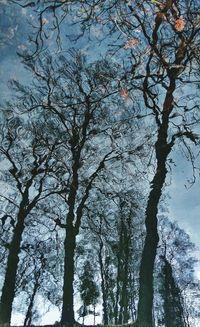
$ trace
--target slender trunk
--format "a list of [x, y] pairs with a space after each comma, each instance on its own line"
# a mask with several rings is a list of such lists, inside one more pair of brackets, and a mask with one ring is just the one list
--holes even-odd
[[9, 250], [6, 270], [4, 282], [3, 286], [2, 291], [0, 306], [0, 324], [10, 324], [11, 318], [12, 308], [12, 304], [14, 299], [15, 293], [15, 289], [17, 270], [18, 266], [20, 249], [20, 245], [22, 237], [22, 234], [24, 230], [24, 221], [27, 214], [21, 209], [18, 214], [17, 223], [14, 232], [12, 240], [9, 246]]
[[119, 286], [119, 266], [117, 270], [117, 275], [116, 292], [115, 298], [116, 298], [115, 302], [114, 313], [115, 325], [117, 325], [119, 323], [118, 318], [118, 314], [119, 298], [120, 289]]
[[147, 203], [145, 224], [146, 228], [146, 236], [142, 256], [140, 270], [140, 286], [139, 291], [138, 314], [137, 323], [139, 327], [153, 327], [153, 321], [153, 274], [154, 266], [159, 238], [157, 228], [157, 215], [159, 202], [162, 194], [162, 191], [167, 173], [166, 165], [168, 156], [173, 146], [173, 142], [168, 144], [169, 117], [173, 107], [173, 93], [175, 89], [175, 79], [171, 78], [169, 87], [168, 88], [163, 106], [162, 121], [159, 127], [157, 140], [155, 146], [157, 165], [156, 171], [153, 179], [151, 189]]
[[65, 251], [64, 268], [64, 275], [63, 296], [63, 302], [61, 318], [61, 323], [66, 325], [69, 326], [73, 326], [74, 320], [74, 302], [73, 298], [74, 294], [74, 289], [73, 285], [74, 279], [74, 259], [76, 243], [76, 235], [74, 231], [74, 227], [69, 225], [66, 229], [66, 236], [64, 246]]
[[99, 260], [100, 267], [101, 281], [101, 289], [102, 293], [103, 307], [103, 321], [104, 325], [108, 325], [108, 320], [107, 303], [106, 295], [105, 280], [103, 264], [102, 253], [103, 246], [103, 242], [100, 243]]
[[173, 327], [175, 317], [171, 316], [171, 310], [172, 312], [171, 304], [170, 287], [170, 283], [169, 276], [171, 273], [171, 267], [165, 259], [163, 271], [164, 279], [164, 307], [165, 325], [167, 327]]
[[130, 250], [130, 238], [128, 234], [127, 226], [124, 226], [124, 258], [123, 277], [124, 275], [121, 293], [121, 297], [120, 306], [121, 304], [119, 319], [119, 324], [124, 324], [128, 323], [128, 306], [129, 298], [128, 300], [129, 294], [128, 275], [129, 266]]
[[65, 229], [66, 233], [64, 245], [64, 251], [65, 255], [64, 262], [64, 272], [63, 295], [63, 301], [61, 317], [61, 323], [68, 326], [73, 326], [74, 322], [74, 290], [73, 286], [74, 278], [74, 261], [76, 242], [76, 234], [75, 229], [73, 225], [74, 221], [74, 212], [76, 200], [76, 196], [78, 188], [78, 173], [80, 156], [80, 152], [75, 153], [77, 152], [73, 149], [76, 145], [76, 137], [74, 136], [73, 144], [72, 149], [73, 157], [74, 161], [72, 169], [73, 173], [73, 176], [68, 197], [68, 201], [69, 209], [67, 216], [66, 223], [66, 227]]
[[129, 274], [129, 283], [131, 292], [130, 293], [130, 319], [133, 321], [137, 320], [136, 319], [136, 306], [135, 299], [136, 297], [135, 292], [136, 294], [135, 287], [135, 272], [130, 269]]
[[96, 323], [96, 318], [95, 320], [96, 316], [96, 306], [94, 304], [94, 327]]
[[[115, 320], [115, 324], [121, 324], [122, 322], [122, 318], [120, 314], [121, 310], [121, 303], [118, 302], [120, 302], [121, 292], [121, 288], [123, 269], [123, 262], [124, 264], [123, 257], [124, 252], [123, 233], [124, 232], [123, 230], [124, 226], [123, 221], [123, 217], [121, 213], [121, 219], [119, 229], [120, 233], [119, 238], [117, 253], [117, 271], [116, 290], [116, 296], [115, 294], [116, 299], [114, 311]], [[120, 307], [120, 311], [119, 313], [119, 309]]]
[[39, 286], [39, 281], [37, 277], [35, 279], [35, 286], [34, 284], [33, 292], [31, 296], [29, 304], [26, 315], [24, 322], [24, 326], [28, 326], [31, 325], [32, 321], [32, 311], [34, 303], [35, 297], [36, 294]]
[[139, 327], [153, 327], [152, 317], [153, 297], [153, 276], [154, 262], [155, 260], [157, 247], [159, 240], [157, 229], [157, 221], [156, 217], [157, 215], [158, 205], [161, 194], [161, 187], [157, 188], [156, 186], [157, 182], [164, 184], [164, 183], [166, 173], [165, 169], [162, 174], [162, 180], [159, 172], [157, 172], [154, 178], [153, 183], [153, 187], [150, 193], [147, 207], [146, 212], [146, 228], [147, 232], [143, 251], [142, 256], [140, 271], [140, 285], [139, 294], [138, 313], [138, 317]]
[[[99, 170], [103, 168], [102, 162], [86, 186], [85, 192], [76, 210], [76, 198], [79, 187], [79, 171], [81, 160], [81, 152], [87, 138], [87, 129], [90, 122], [91, 116], [88, 108], [84, 115], [85, 117], [81, 127], [82, 137], [77, 133], [76, 124], [72, 127], [72, 137], [70, 140], [72, 156], [73, 160], [72, 171], [72, 180], [70, 186], [69, 194], [67, 200], [69, 206], [69, 210], [67, 215], [66, 226], [66, 235], [64, 245], [65, 256], [64, 261], [64, 273], [63, 296], [63, 303], [61, 317], [61, 323], [68, 326], [73, 326], [75, 320], [74, 317], [74, 290], [73, 286], [74, 278], [74, 260], [76, 244], [76, 235], [78, 235], [85, 202], [88, 198], [90, 190], [92, 186], [93, 181], [97, 175]], [[76, 113], [73, 120], [76, 121]], [[76, 211], [76, 217], [74, 216]]]

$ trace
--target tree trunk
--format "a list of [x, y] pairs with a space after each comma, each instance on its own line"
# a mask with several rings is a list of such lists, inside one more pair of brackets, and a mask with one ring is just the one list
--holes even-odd
[[84, 325], [85, 316], [83, 314], [83, 318], [82, 323]]
[[121, 212], [119, 231], [120, 235], [119, 236], [118, 246], [117, 253], [117, 269], [116, 288], [116, 294], [115, 296], [116, 300], [114, 309], [115, 325], [120, 324], [122, 324], [122, 303], [120, 303], [120, 299], [122, 291], [121, 288], [121, 284], [123, 281], [123, 279], [124, 275], [122, 278], [124, 266], [123, 268], [124, 260], [123, 259], [124, 251], [124, 247], [125, 245], [123, 241], [124, 239], [124, 226], [122, 213]]
[[174, 323], [174, 318], [171, 314], [172, 309], [171, 302], [172, 301], [170, 291], [170, 280], [169, 280], [172, 275], [171, 272], [171, 266], [167, 264], [169, 263], [165, 259], [163, 271], [164, 277], [164, 310], [165, 326], [168, 327], [173, 327]]
[[[128, 277], [129, 268], [130, 252], [130, 241], [131, 243], [130, 235], [128, 235], [128, 233], [127, 226], [124, 226], [124, 261], [123, 274], [124, 278], [123, 278], [121, 294], [121, 302], [120, 300], [121, 306], [119, 318], [119, 323], [122, 324], [126, 324], [128, 323], [129, 315], [128, 311], [129, 301], [129, 292]], [[130, 225], [130, 220], [129, 222], [129, 227]]]
[[64, 275], [63, 296], [63, 302], [61, 318], [61, 323], [66, 325], [69, 326], [73, 326], [74, 322], [74, 303], [73, 299], [74, 293], [74, 289], [73, 285], [74, 279], [74, 259], [76, 243], [76, 235], [74, 229], [72, 225], [67, 227], [66, 232], [66, 236], [64, 246], [65, 251], [64, 268]]
[[35, 297], [40, 284], [39, 283], [39, 276], [35, 276], [35, 282], [32, 294], [30, 300], [27, 311], [23, 326], [27, 326], [31, 325], [32, 321], [32, 317], [33, 311], [32, 313]]
[[102, 252], [103, 246], [103, 242], [101, 241], [100, 245], [99, 256], [98, 254], [100, 267], [101, 281], [101, 289], [102, 293], [103, 307], [103, 321], [104, 325], [108, 325], [108, 320], [107, 303], [106, 291], [105, 282], [104, 270], [103, 263]]
[[65, 255], [64, 262], [64, 272], [63, 295], [63, 301], [61, 317], [61, 323], [68, 326], [73, 326], [74, 322], [74, 300], [73, 302], [74, 292], [73, 284], [74, 280], [74, 261], [76, 242], [76, 236], [78, 233], [78, 229], [76, 232], [73, 224], [75, 216], [74, 217], [74, 212], [76, 200], [76, 196], [78, 188], [78, 174], [80, 155], [80, 151], [76, 152], [74, 148], [77, 144], [75, 138], [72, 148], [73, 157], [74, 161], [72, 168], [73, 176], [68, 197], [68, 201], [69, 209], [67, 216], [65, 229], [66, 233], [64, 245], [64, 251]]
[[[129, 293], [128, 286], [128, 271], [129, 261], [130, 243], [130, 239], [128, 236], [128, 232], [126, 224], [124, 221], [124, 217], [122, 215], [121, 217], [121, 228], [120, 226], [121, 233], [120, 237], [121, 239], [120, 243], [121, 243], [119, 250], [118, 267], [118, 271], [120, 271], [120, 281], [119, 279], [120, 287], [120, 294], [119, 309], [118, 320], [118, 324], [123, 324], [128, 322], [128, 291]], [[128, 223], [129, 227], [130, 225], [130, 221], [126, 223]]]
[[94, 323], [93, 323], [95, 327], [96, 321], [96, 306], [94, 304]]
[[[160, 183], [164, 184], [165, 174], [166, 176], [166, 169], [162, 173], [162, 180], [159, 172], [157, 172], [154, 178], [153, 183], [152, 189], [150, 193], [147, 207], [146, 212], [146, 231], [147, 231], [142, 257], [140, 271], [140, 285], [139, 294], [138, 313], [138, 317], [139, 327], [153, 327], [152, 317], [153, 297], [153, 275], [154, 263], [156, 255], [157, 246], [159, 241], [159, 237], [157, 231], [157, 219], [156, 219], [158, 207], [159, 200], [161, 195], [161, 184]], [[160, 184], [160, 187], [157, 187], [157, 183]]]
[[159, 238], [157, 228], [157, 215], [159, 202], [162, 194], [162, 191], [167, 173], [166, 165], [168, 156], [172, 149], [174, 142], [174, 140], [169, 143], [168, 142], [169, 117], [173, 109], [173, 93], [175, 89], [175, 79], [170, 77], [170, 83], [164, 100], [162, 116], [162, 120], [158, 129], [158, 133], [157, 140], [155, 144], [155, 147], [157, 163], [156, 171], [153, 179], [151, 189], [147, 203], [145, 224], [146, 228], [146, 236], [142, 256], [140, 270], [140, 284], [139, 293], [138, 312], [137, 325], [140, 327], [153, 327], [153, 288], [153, 272]]
[[12, 304], [14, 299], [15, 293], [15, 289], [17, 270], [18, 266], [20, 249], [20, 245], [22, 237], [22, 234], [24, 230], [24, 221], [27, 214], [23, 210], [19, 210], [16, 227], [15, 226], [13, 237], [11, 242], [9, 246], [9, 250], [6, 270], [4, 282], [2, 290], [1, 300], [0, 307], [0, 324], [10, 324], [11, 318], [12, 308]]

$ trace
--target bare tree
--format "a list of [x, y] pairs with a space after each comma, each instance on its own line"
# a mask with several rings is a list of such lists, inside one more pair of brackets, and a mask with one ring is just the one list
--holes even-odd
[[[119, 146], [113, 136], [113, 130], [118, 128], [120, 134], [120, 127], [124, 135], [130, 132], [127, 128], [130, 123], [129, 117], [135, 118], [126, 109], [121, 99], [120, 116], [114, 116], [112, 112], [118, 110], [119, 92], [117, 74], [121, 74], [119, 67], [106, 60], [98, 61], [88, 65], [84, 56], [79, 52], [72, 52], [56, 61], [47, 53], [36, 60], [24, 57], [26, 66], [33, 74], [34, 81], [30, 87], [25, 87], [16, 81], [12, 83], [18, 94], [20, 101], [16, 106], [17, 110], [22, 114], [29, 113], [34, 122], [40, 119], [44, 120], [46, 125], [44, 132], [45, 137], [51, 139], [57, 136], [60, 145], [54, 154], [54, 158], [61, 160], [65, 171], [62, 170], [62, 175], [57, 179], [63, 182], [67, 187], [66, 193], [61, 196], [66, 206], [66, 217], [63, 221], [55, 218], [55, 223], [65, 230], [64, 252], [65, 250], [64, 269], [63, 304], [61, 322], [71, 324], [74, 320], [74, 289], [73, 285], [74, 279], [74, 261], [76, 245], [76, 238], [79, 232], [86, 204], [89, 200], [94, 186], [98, 184], [105, 168], [112, 169], [111, 163], [120, 161], [124, 155], [130, 155], [132, 148], [132, 144], [127, 142], [125, 147]], [[138, 143], [135, 149], [135, 154], [139, 153]], [[126, 110], [126, 114], [123, 119], [123, 109]], [[50, 131], [55, 131], [55, 135]]]
[[[40, 134], [36, 135], [29, 133], [31, 130], [31, 125], [26, 125], [24, 121], [14, 118], [10, 120], [5, 119], [1, 125], [2, 135], [0, 150], [2, 159], [5, 160], [5, 164], [10, 168], [4, 172], [4, 178], [10, 188], [5, 195], [3, 191], [0, 198], [4, 200], [7, 207], [12, 206], [12, 215], [3, 215], [1, 219], [4, 228], [7, 224], [6, 220], [11, 216], [13, 223], [12, 225], [13, 229], [9, 236], [10, 240], [7, 245], [8, 249], [8, 254], [6, 266], [4, 282], [2, 290], [0, 306], [0, 323], [10, 323], [12, 309], [12, 305], [15, 295], [16, 279], [19, 260], [20, 248], [25, 227], [26, 220], [40, 200], [55, 192], [57, 189], [52, 187], [48, 180], [49, 175], [54, 169], [51, 162], [52, 154], [57, 145], [55, 142], [47, 147], [43, 153], [40, 152], [44, 139], [39, 139]], [[35, 130], [34, 125], [31, 131]], [[20, 135], [18, 133], [20, 129]]]

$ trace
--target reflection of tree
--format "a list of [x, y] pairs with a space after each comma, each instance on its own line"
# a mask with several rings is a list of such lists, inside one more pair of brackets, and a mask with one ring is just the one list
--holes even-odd
[[[21, 251], [21, 244], [27, 218], [32, 212], [40, 201], [49, 195], [59, 190], [55, 188], [52, 191], [52, 185], [48, 182], [49, 175], [52, 171], [51, 165], [49, 164], [56, 146], [56, 141], [41, 154], [41, 147], [44, 140], [38, 130], [30, 124], [27, 126], [24, 121], [16, 118], [10, 119], [3, 117], [4, 121], [1, 126], [2, 135], [0, 149], [1, 159], [5, 161], [9, 168], [4, 175], [5, 180], [12, 189], [8, 192], [7, 196], [1, 195], [1, 199], [4, 199], [10, 215], [6, 215], [1, 217], [3, 225], [7, 225], [6, 220], [11, 216], [13, 223], [12, 222], [13, 231], [9, 237], [11, 239], [8, 243], [8, 255], [5, 272], [5, 276], [2, 290], [0, 308], [0, 323], [6, 323], [10, 322], [12, 309], [12, 305], [15, 295], [15, 291], [17, 271], [19, 263], [19, 255]], [[33, 134], [27, 132], [28, 127]], [[41, 137], [40, 144], [38, 144], [39, 137]]]
[[[157, 126], [157, 138], [155, 142], [155, 153], [157, 165], [154, 177], [151, 184], [151, 188], [146, 209], [146, 237], [142, 257], [140, 273], [140, 288], [138, 308], [138, 324], [140, 327], [149, 326], [153, 326], [152, 318], [153, 296], [153, 272], [157, 246], [159, 240], [157, 228], [157, 218], [158, 206], [167, 173], [167, 160], [178, 138], [187, 138], [192, 142], [196, 144], [196, 137], [190, 128], [197, 123], [195, 116], [197, 114], [196, 107], [194, 103], [187, 107], [182, 103], [178, 104], [175, 98], [175, 93], [177, 89], [184, 86], [184, 78], [180, 78], [181, 74], [185, 71], [189, 59], [190, 62], [190, 78], [196, 78], [195, 61], [193, 66], [191, 60], [193, 56], [194, 47], [191, 49], [191, 37], [195, 42], [195, 34], [192, 30], [189, 37], [181, 33], [174, 31], [170, 34], [170, 38], [166, 35], [160, 32], [162, 21], [157, 15], [151, 35], [146, 28], [146, 24], [139, 15], [135, 15], [143, 31], [145, 37], [151, 49], [146, 65], [146, 70], [143, 82], [143, 96], [146, 107], [153, 111]], [[160, 12], [164, 15], [173, 19], [177, 20], [177, 15], [172, 4], [167, 3]], [[171, 63], [163, 53], [164, 50], [171, 54]], [[178, 124], [173, 122], [170, 117], [180, 116]], [[185, 115], [185, 110], [193, 111], [193, 117]], [[160, 91], [163, 95], [163, 101], [161, 102], [158, 96]], [[159, 69], [154, 68], [156, 63]], [[172, 40], [174, 40], [175, 46], [173, 46]]]
[[[140, 43], [144, 45], [144, 32], [153, 30], [154, 16], [156, 17], [156, 21], [162, 23], [161, 29], [164, 33], [167, 25], [180, 32], [189, 25], [190, 30], [196, 30], [195, 35], [199, 27], [198, 15], [197, 14], [198, 2], [193, 0], [188, 8], [187, 3], [175, 4], [168, 0], [166, 4], [158, 1], [134, 1], [134, 3], [115, 0], [105, 0], [84, 2], [80, 1], [57, 0], [53, 2], [50, 0], [43, 1], [11, 0], [13, 3], [17, 4], [21, 7], [31, 11], [32, 7], [35, 14], [35, 21], [33, 24], [33, 33], [31, 39], [35, 45], [33, 50], [35, 54], [39, 53], [46, 44], [45, 43], [54, 30], [54, 37], [55, 43], [61, 49], [63, 40], [62, 27], [68, 24], [77, 27], [76, 32], [78, 34], [73, 37], [69, 35], [70, 39], [76, 41], [92, 32], [94, 28], [102, 31], [102, 42], [106, 37], [112, 40], [112, 46], [117, 46], [119, 39], [123, 39], [125, 45], [132, 40], [136, 40]], [[168, 10], [172, 4], [173, 17], [169, 15]], [[165, 44], [162, 50], [164, 53], [169, 44]], [[145, 30], [143, 29], [141, 24], [145, 25]]]
[[[113, 117], [112, 110], [113, 103], [115, 103], [115, 110], [119, 108], [117, 103], [118, 91], [118, 82], [113, 83], [114, 77], [118, 73], [116, 67], [105, 60], [88, 65], [81, 54], [75, 51], [73, 55], [67, 54], [68, 58], [60, 57], [60, 61], [54, 61], [52, 57], [47, 53], [39, 59], [26, 61], [26, 67], [32, 72], [34, 80], [31, 86], [25, 86], [16, 81], [11, 82], [17, 93], [18, 101], [15, 105], [15, 110], [21, 114], [28, 115], [34, 125], [43, 122], [41, 134], [45, 141], [43, 146], [49, 148], [49, 144], [54, 141], [58, 145], [52, 155], [53, 156], [57, 181], [56, 185], [60, 186], [61, 193], [66, 192], [62, 197], [66, 207], [65, 221], [61, 222], [59, 218], [54, 220], [57, 226], [63, 228], [65, 234], [64, 249], [65, 253], [64, 266], [63, 305], [61, 319], [62, 323], [74, 323], [74, 289], [73, 285], [74, 277], [74, 260], [76, 245], [76, 238], [79, 233], [81, 223], [85, 208], [95, 183], [99, 183], [101, 176], [108, 166], [109, 170], [112, 163], [123, 159], [123, 153], [130, 154], [130, 148], [134, 152], [131, 142], [120, 148], [113, 139], [112, 130], [118, 128], [118, 134], [123, 128], [123, 134], [128, 135], [132, 130], [128, 117], [128, 110], [121, 128], [118, 118]], [[19, 249], [23, 227], [17, 242]], [[2, 322], [10, 321], [7, 315]], [[13, 293], [14, 281], [10, 288]], [[8, 313], [11, 313], [11, 300]], [[109, 98], [113, 94], [112, 102]], [[7, 286], [7, 279], [5, 285]]]
[[[110, 201], [108, 201], [106, 191], [104, 190], [105, 195], [95, 200], [95, 205], [91, 204], [89, 209], [87, 205], [87, 217], [89, 230], [84, 231], [84, 241], [81, 242], [83, 250], [87, 243], [91, 243], [93, 248], [92, 255], [94, 259], [98, 264], [99, 273], [101, 278], [102, 306], [103, 316], [103, 321], [104, 325], [115, 324], [126, 324], [130, 319], [134, 319], [134, 305], [137, 300], [138, 284], [136, 281], [138, 277], [139, 258], [138, 253], [141, 253], [142, 241], [142, 236], [141, 227], [143, 222], [141, 216], [143, 217], [141, 207], [141, 194], [134, 189], [129, 192], [125, 193], [126, 185], [125, 179], [121, 184], [122, 191], [118, 193], [115, 191], [109, 194]], [[84, 257], [88, 255], [86, 249], [83, 253]], [[112, 207], [112, 214], [110, 212]]]
[[[79, 22], [81, 32], [87, 33], [93, 24], [101, 24], [105, 26], [105, 32], [113, 46], [123, 35], [123, 42], [119, 45], [115, 45], [117, 50], [123, 46], [122, 59], [126, 53], [124, 68], [123, 82], [128, 84], [119, 92], [126, 101], [136, 88], [143, 98], [139, 100], [142, 114], [150, 113], [151, 117], [148, 122], [155, 127], [156, 135], [154, 139], [155, 161], [156, 165], [146, 208], [146, 237], [142, 257], [140, 273], [140, 286], [137, 323], [139, 327], [153, 327], [152, 309], [153, 305], [153, 272], [159, 238], [157, 227], [157, 217], [158, 207], [168, 171], [168, 161], [176, 145], [184, 146], [184, 150], [191, 161], [194, 172], [196, 168], [194, 162], [195, 156], [192, 150], [192, 146], [197, 144], [196, 126], [199, 121], [196, 84], [198, 83], [199, 55], [198, 49], [199, 45], [199, 23], [196, 15], [197, 1], [174, 3], [170, 0], [164, 2], [136, 1], [134, 5], [120, 1], [104, 1], [84, 3], [75, 1], [71, 6], [67, 0], [47, 1], [28, 2], [23, 0], [16, 2], [22, 6], [34, 6], [41, 9], [38, 13], [39, 23], [32, 38], [35, 43], [34, 55], [38, 54], [43, 48], [52, 26], [56, 32], [58, 46], [60, 46], [60, 28], [66, 17], [72, 13]], [[109, 158], [108, 152], [87, 181], [77, 211], [76, 207], [76, 198], [79, 188], [79, 182], [78, 178], [82, 163], [81, 156], [87, 140], [87, 129], [90, 129], [90, 137], [94, 132], [89, 128], [95, 119], [100, 119], [102, 112], [96, 117], [92, 115], [98, 111], [94, 104], [98, 107], [101, 99], [108, 97], [107, 93], [94, 95], [95, 85], [81, 82], [89, 76], [86, 70], [83, 77], [74, 70], [72, 63], [64, 61], [65, 67], [72, 64], [72, 69], [67, 70], [68, 77], [73, 78], [73, 90], [67, 82], [68, 92], [60, 83], [58, 88], [59, 77], [52, 78], [51, 58], [44, 65], [41, 60], [37, 71], [37, 61], [33, 61], [33, 57], [27, 55], [26, 59], [30, 59], [29, 66], [40, 82], [45, 84], [43, 93], [44, 99], [38, 104], [35, 97], [30, 97], [32, 104], [50, 112], [58, 119], [68, 138], [73, 164], [70, 171], [72, 178], [68, 200], [69, 208], [66, 233], [70, 232], [66, 239], [70, 239], [70, 243], [65, 246], [71, 250], [70, 258], [66, 258], [66, 265], [73, 266], [73, 254], [75, 250], [75, 244], [76, 234], [79, 229], [84, 206], [88, 198], [93, 182], [104, 168], [105, 161]], [[66, 275], [65, 280], [71, 279], [66, 289], [72, 287], [67, 301], [72, 303], [63, 311], [62, 321], [70, 318], [73, 322], [72, 295], [73, 270], [70, 277]], [[103, 85], [98, 81], [98, 85], [103, 87], [104, 91], [110, 87], [114, 74], [103, 75]], [[80, 117], [77, 112], [77, 105], [84, 105]], [[47, 25], [46, 16], [52, 13], [52, 21]], [[70, 118], [66, 118], [65, 109], [69, 110]], [[65, 78], [66, 73], [59, 69], [59, 73]], [[59, 100], [65, 98], [70, 102], [64, 103]], [[75, 90], [79, 94], [78, 98], [73, 95]], [[132, 59], [139, 64], [134, 66]], [[78, 69], [83, 69], [79, 64]], [[192, 84], [192, 89], [187, 88]]]

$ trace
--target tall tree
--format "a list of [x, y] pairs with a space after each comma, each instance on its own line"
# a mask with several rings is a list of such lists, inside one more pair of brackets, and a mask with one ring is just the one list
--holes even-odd
[[4, 170], [4, 177], [9, 184], [10, 188], [6, 194], [2, 193], [1, 198], [5, 200], [7, 206], [14, 207], [11, 215], [4, 214], [1, 218], [3, 227], [5, 226], [7, 218], [11, 216], [13, 224], [12, 223], [13, 230], [10, 236], [10, 241], [8, 244], [8, 253], [5, 274], [0, 303], [0, 323], [10, 323], [12, 309], [12, 305], [15, 295], [16, 278], [19, 260], [20, 248], [27, 217], [33, 210], [41, 199], [46, 197], [50, 194], [55, 192], [55, 188], [52, 192], [51, 186], [47, 181], [52, 168], [50, 161], [54, 150], [56, 146], [56, 142], [51, 145], [41, 154], [41, 145], [44, 140], [39, 140], [39, 132], [37, 136], [32, 133], [38, 131], [30, 124], [25, 124], [25, 122], [16, 118], [10, 120], [6, 118], [6, 111], [5, 116], [1, 126], [2, 136], [0, 148], [1, 158], [5, 160], [5, 164], [9, 167], [7, 171]]
[[[55, 218], [55, 223], [65, 230], [64, 252], [65, 250], [64, 269], [63, 302], [61, 322], [71, 324], [74, 320], [74, 301], [73, 297], [74, 289], [73, 285], [74, 279], [74, 263], [76, 243], [76, 238], [79, 232], [85, 208], [95, 183], [98, 184], [106, 167], [111, 170], [111, 164], [123, 158], [123, 154], [128, 155], [133, 146], [124, 139], [125, 146], [118, 146], [112, 135], [112, 130], [118, 128], [118, 134], [121, 128], [125, 136], [129, 133], [133, 133], [132, 129], [125, 131], [125, 126], [131, 125], [127, 117], [131, 114], [127, 111], [124, 119], [118, 116], [114, 117], [112, 113], [118, 109], [118, 80], [114, 78], [121, 73], [118, 66], [106, 60], [98, 61], [88, 65], [84, 56], [79, 52], [72, 51], [65, 56], [60, 56], [59, 60], [55, 61], [50, 54], [46, 53], [43, 57], [26, 61], [25, 55], [25, 66], [32, 72], [34, 81], [31, 87], [26, 87], [15, 81], [13, 85], [20, 96], [20, 102], [16, 105], [20, 113], [30, 112], [34, 123], [39, 119], [45, 122], [46, 126], [43, 132], [46, 138], [59, 140], [59, 147], [54, 157], [60, 158], [65, 168], [58, 180], [62, 187], [61, 181], [65, 181], [64, 185], [68, 185], [66, 192], [62, 198], [66, 209], [66, 217], [64, 221]], [[121, 107], [121, 114], [123, 118], [122, 113], [125, 107]], [[112, 104], [110, 99], [112, 95]], [[136, 153], [138, 152], [136, 145]], [[52, 135], [51, 128], [54, 134]]]
[[[197, 115], [195, 102], [185, 108], [181, 101], [180, 106], [176, 102], [175, 94], [180, 86], [184, 88], [185, 82], [183, 77], [189, 60], [191, 66], [190, 77], [196, 79], [196, 64], [195, 60], [196, 56], [195, 46], [191, 46], [192, 42], [197, 44], [196, 35], [198, 29], [192, 23], [185, 34], [185, 23], [180, 17], [180, 10], [184, 10], [184, 8], [174, 5], [171, 1], [167, 1], [155, 16], [155, 21], [150, 25], [145, 21], [147, 6], [143, 5], [143, 18], [134, 12], [134, 8], [132, 11], [141, 27], [145, 38], [151, 50], [147, 60], [145, 74], [143, 82], [143, 96], [146, 107], [153, 112], [157, 126], [157, 135], [155, 141], [155, 152], [156, 166], [147, 203], [145, 224], [146, 228], [146, 236], [142, 255], [140, 273], [140, 285], [137, 323], [139, 327], [150, 327], [154, 325], [152, 313], [153, 305], [153, 276], [154, 266], [159, 239], [157, 225], [157, 219], [158, 207], [167, 174], [167, 161], [177, 139], [189, 139], [192, 143], [196, 144], [197, 138], [194, 131], [189, 127], [197, 123], [196, 118], [189, 117], [185, 118], [185, 111], [193, 111], [193, 115]], [[171, 31], [170, 36], [162, 34], [163, 26], [163, 19], [166, 18], [169, 23]], [[172, 118], [178, 115], [182, 116], [182, 123], [174, 130], [172, 126]], [[192, 15], [192, 6], [183, 14], [187, 17]], [[156, 99], [158, 95], [158, 88], [163, 95], [163, 101]], [[157, 62], [159, 69], [154, 80], [155, 61]], [[147, 30], [147, 26], [152, 26], [150, 34]], [[165, 55], [170, 53], [171, 59], [167, 59]], [[168, 47], [164, 47], [165, 42], [169, 42]], [[181, 105], [182, 111], [178, 111]], [[163, 78], [166, 80], [163, 85]], [[175, 40], [175, 46], [172, 44]]]

